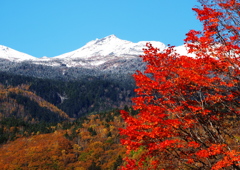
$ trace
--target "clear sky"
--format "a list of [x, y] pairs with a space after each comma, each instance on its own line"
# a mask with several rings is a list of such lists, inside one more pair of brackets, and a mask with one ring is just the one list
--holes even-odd
[[51, 57], [75, 50], [83, 46], [88, 42], [97, 38], [102, 38], [111, 34], [115, 34], [118, 38], [134, 42], [143, 41], [159, 41], [165, 44], [177, 45], [182, 45], [186, 33], [191, 29], [201, 30], [201, 24], [197, 19], [192, 7], [199, 5], [197, 0], [107, 0], [0, 0], [0, 45], [4, 45], [14, 49], [31, 55], [37, 57], [41, 57], [46, 56]]

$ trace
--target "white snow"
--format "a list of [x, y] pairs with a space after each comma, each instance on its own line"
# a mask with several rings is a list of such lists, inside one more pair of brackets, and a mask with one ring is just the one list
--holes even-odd
[[18, 51], [2, 45], [0, 45], [0, 58], [6, 59], [10, 61], [14, 61], [19, 62], [26, 60], [36, 60], [37, 58], [32, 56]]
[[178, 46], [174, 48], [178, 54], [185, 55], [185, 56], [194, 57], [192, 58], [196, 57], [196, 55], [192, 53], [190, 53], [192, 54], [188, 53], [188, 47], [187, 49], [186, 45], [181, 45], [183, 46]]
[[[97, 39], [89, 42], [84, 46], [76, 50], [57, 56], [49, 58], [45, 56], [41, 58], [37, 58], [21, 52], [12, 49], [4, 46], [0, 45], [0, 58], [6, 59], [10, 61], [15, 61], [19, 62], [27, 60], [31, 60], [34, 64], [41, 64], [51, 66], [60, 66], [64, 64], [68, 67], [77, 67], [79, 66], [89, 68], [95, 67], [104, 64], [105, 62], [118, 60], [119, 59], [128, 59], [135, 58], [143, 54], [143, 48], [146, 48], [146, 43], [150, 42], [153, 46], [159, 48], [161, 52], [163, 50], [168, 47], [161, 42], [153, 41], [142, 41], [135, 43], [117, 38], [114, 34], [101, 39]], [[189, 55], [185, 46], [176, 47], [176, 51], [184, 55]]]
[[[143, 54], [142, 48], [144, 48], [147, 42], [145, 41], [141, 41], [137, 43], [129, 42], [131, 41], [122, 40], [118, 38], [114, 35], [111, 35], [101, 39], [97, 39], [93, 41], [91, 41], [84, 46], [83, 47], [71, 52], [67, 53], [54, 57], [55, 58], [85, 58], [83, 59], [91, 58], [95, 56], [108, 56], [108, 55], [121, 57], [123, 55], [139, 55]], [[153, 45], [158, 47], [162, 49], [167, 47], [162, 43], [158, 42], [153, 41], [155, 42], [151, 42]]]
[[[55, 59], [64, 60], [64, 61], [69, 67], [78, 65], [77, 64], [71, 60], [79, 60], [79, 59], [88, 61], [89, 64], [82, 64], [81, 62], [81, 65], [97, 66], [115, 58], [123, 58], [127, 59], [138, 56], [143, 54], [143, 50], [142, 49], [146, 47], [146, 43], [149, 41], [141, 41], [137, 43], [134, 43], [126, 40], [122, 40], [118, 38], [114, 35], [110, 35], [101, 39], [97, 39], [89, 42], [84, 46], [76, 50], [57, 56], [53, 57], [53, 59]], [[162, 50], [167, 47], [163, 44], [163, 43], [155, 41], [150, 41], [154, 47], [158, 47]]]

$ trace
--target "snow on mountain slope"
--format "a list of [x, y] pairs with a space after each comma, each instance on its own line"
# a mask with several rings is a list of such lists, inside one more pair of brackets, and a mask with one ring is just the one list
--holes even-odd
[[[101, 39], [97, 39], [89, 42], [84, 46], [76, 50], [57, 56], [51, 58], [45, 57], [40, 58], [36, 58], [27, 54], [22, 53], [7, 47], [0, 45], [0, 58], [2, 58], [11, 61], [20, 62], [25, 61], [29, 61], [30, 63], [51, 66], [58, 66], [77, 67], [88, 68], [92, 69], [97, 67], [106, 68], [105, 65], [109, 68], [113, 67], [113, 65], [118, 66], [126, 60], [131, 61], [135, 60], [138, 56], [143, 54], [143, 48], [146, 48], [146, 43], [149, 42], [155, 47], [159, 48], [161, 52], [163, 50], [168, 47], [161, 42], [153, 41], [142, 41], [135, 43], [117, 38], [114, 34]], [[176, 47], [176, 51], [183, 55], [188, 55], [185, 46]]]
[[18, 51], [2, 45], [0, 45], [0, 58], [5, 59], [11, 61], [20, 62], [26, 60], [35, 60], [38, 59], [32, 56]]
[[[134, 55], [139, 55], [143, 54], [142, 48], [144, 48], [146, 44], [146, 41], [142, 41], [137, 43], [129, 42], [131, 41], [122, 40], [118, 38], [114, 35], [111, 35], [104, 38], [91, 41], [81, 48], [71, 52], [63, 54], [59, 56], [53, 57], [56, 58], [67, 58], [69, 57], [73, 59], [74, 58], [82, 58], [86, 59], [98, 56], [109, 56], [107, 55], [122, 57], [124, 54], [124, 56], [129, 55], [129, 56]], [[164, 44], [160, 42], [156, 42], [152, 41], [151, 43], [155, 46], [159, 47], [161, 49], [167, 48]]]
[[[130, 59], [143, 54], [143, 50], [142, 49], [146, 47], [146, 45], [147, 41], [141, 41], [137, 43], [134, 43], [126, 40], [122, 40], [118, 38], [114, 35], [111, 35], [104, 38], [91, 41], [84, 46], [74, 51], [57, 56], [52, 58], [53, 59], [61, 60], [69, 67], [77, 66], [88, 67], [88, 68], [101, 65], [108, 61], [112, 60], [121, 59]], [[154, 41], [150, 41], [154, 46], [159, 48], [162, 50], [167, 47], [163, 44], [164, 43]]]

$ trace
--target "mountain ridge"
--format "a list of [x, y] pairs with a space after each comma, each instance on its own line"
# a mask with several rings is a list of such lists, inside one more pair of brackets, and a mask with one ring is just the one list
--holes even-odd
[[[4, 46], [0, 46], [0, 71], [8, 72], [13, 74], [31, 76], [41, 78], [45, 78], [63, 80], [76, 80], [88, 76], [107, 77], [117, 79], [125, 79], [125, 77], [133, 74], [137, 70], [144, 71], [146, 65], [139, 56], [143, 54], [143, 48], [146, 48], [146, 43], [148, 42], [162, 51], [168, 47], [159, 41], [140, 41], [136, 43], [129, 41], [120, 39], [114, 35], [111, 35], [100, 39], [92, 40], [82, 47], [73, 51], [49, 58], [48, 57], [38, 58], [23, 53]], [[176, 51], [183, 55], [189, 55], [184, 45], [182, 46], [175, 47]]]
[[68, 52], [54, 57], [47, 57], [45, 56], [41, 58], [37, 58], [10, 48], [5, 46], [0, 46], [0, 58], [13, 62], [19, 62], [28, 61], [34, 64], [46, 65], [51, 66], [60, 66], [63, 64], [68, 67], [81, 67], [90, 68], [97, 67], [109, 61], [117, 59], [132, 59], [138, 56], [143, 54], [143, 48], [145, 48], [147, 42], [149, 42], [155, 47], [159, 48], [161, 52], [163, 50], [168, 47], [161, 42], [155, 41], [140, 41], [136, 43], [129, 41], [120, 39], [114, 35], [110, 35], [100, 39], [93, 40], [87, 43], [82, 47], [73, 51]]
[[2, 45], [0, 45], [0, 58], [5, 59], [11, 61], [16, 61], [20, 62], [26, 60], [31, 60], [35, 59], [35, 57], [25, 53], [18, 51], [6, 46]]

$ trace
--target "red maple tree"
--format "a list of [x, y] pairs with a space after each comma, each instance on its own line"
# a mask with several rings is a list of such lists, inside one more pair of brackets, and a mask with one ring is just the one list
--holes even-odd
[[146, 69], [144, 73], [138, 71], [134, 76], [138, 88], [134, 90], [138, 96], [132, 99], [135, 105], [132, 107], [140, 113], [134, 117], [125, 111], [121, 112], [126, 124], [126, 128], [120, 130], [121, 135], [125, 135], [125, 139], [121, 143], [127, 146], [129, 156], [125, 160], [125, 164], [121, 169], [200, 169], [219, 169], [223, 168], [232, 169], [240, 169], [240, 134], [239, 129], [240, 121], [240, 92], [239, 88], [240, 82], [240, 64], [239, 29], [240, 3], [236, 0], [218, 0], [208, 1], [200, 0], [202, 7], [193, 9], [197, 14], [198, 18], [203, 24], [203, 31], [190, 30], [186, 35], [185, 44], [189, 53], [193, 53], [196, 57], [191, 57], [179, 54], [175, 52], [174, 47], [170, 47], [161, 52], [150, 44], [144, 50], [143, 61], [147, 63]]

